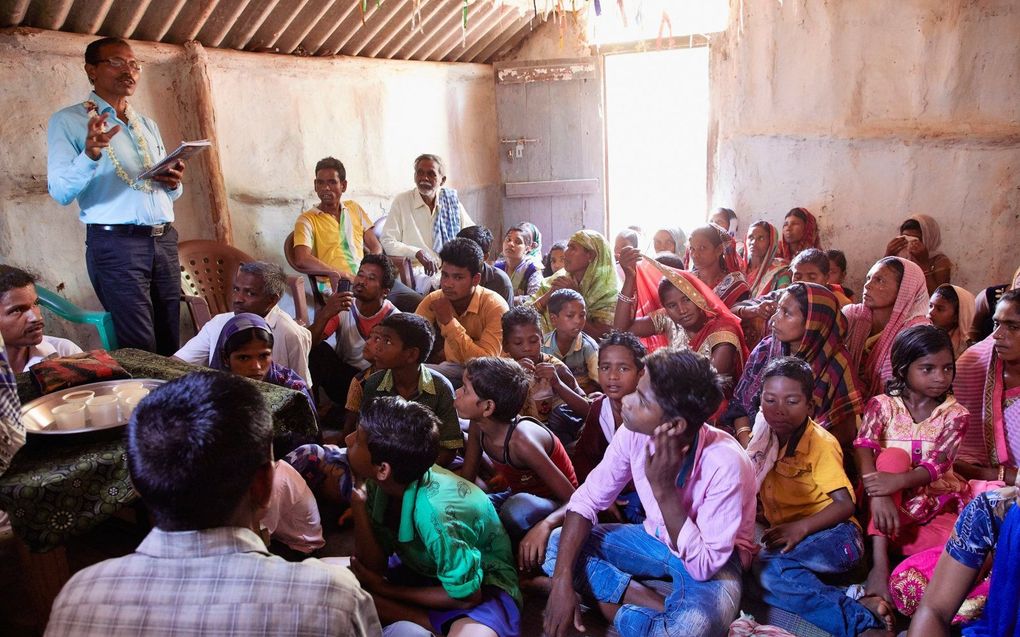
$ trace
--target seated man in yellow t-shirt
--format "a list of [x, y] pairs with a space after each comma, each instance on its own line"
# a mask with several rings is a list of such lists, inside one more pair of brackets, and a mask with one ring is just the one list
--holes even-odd
[[[293, 241], [295, 265], [301, 269], [323, 269], [335, 272], [338, 278], [353, 280], [365, 253], [382, 253], [381, 244], [372, 229], [372, 222], [361, 206], [352, 200], [340, 201], [347, 187], [346, 172], [343, 163], [331, 156], [316, 163], [314, 187], [320, 202], [316, 207], [301, 214], [295, 224]], [[328, 294], [332, 291], [329, 280], [321, 276], [318, 285], [321, 293]]]

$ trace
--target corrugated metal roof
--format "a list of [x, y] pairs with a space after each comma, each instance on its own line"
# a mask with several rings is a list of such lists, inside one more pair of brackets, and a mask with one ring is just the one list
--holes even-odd
[[3, 0], [0, 4], [0, 26], [21, 26], [177, 44], [194, 39], [206, 46], [251, 51], [314, 56], [346, 55], [393, 59], [491, 63], [523, 41], [547, 16], [548, 0], [534, 4], [529, 0], [360, 0]]

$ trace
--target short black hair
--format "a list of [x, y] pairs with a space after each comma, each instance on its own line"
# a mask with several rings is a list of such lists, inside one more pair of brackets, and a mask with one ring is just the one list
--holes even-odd
[[318, 161], [315, 166], [315, 171], [316, 175], [321, 169], [334, 170], [338, 173], [339, 181], [346, 181], [346, 170], [344, 164], [339, 160], [331, 156], [329, 156]]
[[947, 332], [931, 324], [924, 324], [910, 327], [897, 334], [892, 346], [890, 357], [892, 372], [892, 378], [886, 382], [886, 392], [892, 395], [900, 394], [906, 387], [908, 368], [916, 359], [943, 351], [947, 351], [953, 356], [955, 351], [952, 341]]
[[360, 415], [359, 426], [364, 433], [367, 447], [374, 465], [389, 463], [395, 482], [404, 485], [410, 484], [421, 478], [436, 461], [439, 451], [439, 420], [427, 407], [415, 402], [410, 402], [398, 396], [383, 396], [372, 400], [363, 408]]
[[552, 292], [547, 303], [547, 310], [550, 315], [559, 314], [567, 303], [572, 302], [579, 302], [586, 307], [586, 303], [584, 298], [578, 291], [568, 288], [562, 288]]
[[445, 263], [449, 263], [457, 267], [464, 268], [473, 276], [481, 273], [484, 257], [481, 247], [473, 240], [458, 237], [446, 242], [442, 247], [439, 253], [441, 260]]
[[793, 259], [791, 263], [791, 267], [804, 263], [811, 264], [818, 268], [823, 275], [828, 275], [830, 268], [830, 264], [829, 259], [825, 252], [817, 248], [808, 248], [798, 253]]
[[37, 283], [38, 278], [34, 273], [9, 265], [0, 265], [0, 296], [11, 290], [26, 287]]
[[94, 65], [99, 63], [102, 59], [101, 54], [102, 47], [109, 45], [122, 45], [129, 46], [128, 42], [123, 39], [115, 37], [105, 37], [93, 41], [88, 44], [85, 50], [84, 57], [86, 63]]
[[600, 358], [602, 353], [607, 347], [616, 346], [623, 347], [630, 350], [634, 357], [635, 365], [638, 370], [644, 370], [644, 359], [647, 354], [647, 350], [643, 343], [633, 333], [626, 331], [610, 330], [599, 343], [599, 350]]
[[646, 356], [644, 360], [652, 387], [667, 420], [672, 421], [682, 417], [691, 427], [699, 427], [717, 410], [723, 399], [722, 380], [707, 357], [688, 350], [662, 348]]
[[524, 305], [517, 305], [504, 313], [501, 319], [504, 342], [513, 328], [521, 326], [532, 326], [536, 328], [541, 336], [542, 330], [541, 317], [537, 311], [530, 306]]
[[552, 276], [554, 272], [552, 268], [552, 261], [551, 256], [552, 252], [556, 250], [565, 251], [568, 243], [566, 240], [555, 241], [550, 247], [549, 250], [543, 257], [543, 276], [546, 277]]
[[264, 342], [271, 349], [274, 345], [274, 336], [272, 332], [260, 327], [251, 327], [237, 332], [230, 336], [223, 345], [222, 355], [224, 364], [229, 368], [229, 356], [236, 351], [245, 345], [253, 341], [258, 340]]
[[510, 358], [496, 357], [479, 357], [470, 361], [466, 367], [466, 375], [479, 399], [492, 401], [496, 404], [491, 418], [501, 422], [511, 422], [516, 418], [527, 401], [531, 387], [531, 380], [520, 364]]
[[413, 313], [394, 313], [382, 320], [378, 326], [392, 329], [401, 340], [404, 349], [419, 348], [419, 364], [428, 359], [434, 345], [435, 337], [431, 326], [425, 318]]
[[364, 255], [360, 265], [374, 265], [378, 267], [382, 270], [382, 277], [380, 281], [381, 286], [386, 290], [391, 290], [397, 278], [398, 274], [392, 262], [388, 256], [384, 254], [375, 254], [369, 253]]
[[800, 383], [803, 394], [809, 403], [813, 400], [815, 382], [813, 370], [807, 362], [794, 356], [786, 356], [771, 360], [763, 372], [763, 383], [773, 377], [785, 377]]
[[837, 249], [830, 249], [825, 251], [827, 257], [831, 263], [835, 263], [839, 269], [845, 273], [847, 269], [847, 260], [844, 252]]
[[222, 526], [228, 523], [251, 484], [257, 470], [272, 461], [271, 444], [273, 436], [272, 419], [265, 401], [254, 382], [237, 376], [216, 372], [195, 372], [171, 381], [156, 388], [139, 403], [130, 420], [127, 433], [127, 461], [132, 483], [161, 529], [168, 531], [198, 530]]
[[888, 256], [879, 260], [876, 265], [888, 267], [893, 271], [897, 279], [897, 284], [900, 285], [905, 274], [905, 267], [898, 257]]
[[485, 256], [489, 255], [494, 238], [492, 233], [487, 227], [479, 225], [465, 227], [458, 232], [457, 237], [471, 240], [478, 244]]
[[795, 207], [790, 210], [784, 217], [784, 219], [792, 216], [796, 217], [806, 224], [808, 221], [808, 217], [810, 213], [806, 208], [800, 207]]
[[685, 265], [681, 257], [671, 252], [663, 252], [655, 255], [655, 260], [660, 263], [678, 270], [685, 270]]
[[899, 228], [899, 232], [902, 233], [907, 230], [914, 231], [918, 232], [923, 234], [923, 230], [919, 222], [915, 219], [907, 219], [901, 224]]
[[1020, 312], [1020, 288], [1014, 288], [1014, 289], [1006, 291], [997, 302], [996, 305], [1005, 302], [1014, 304], [1017, 311]]

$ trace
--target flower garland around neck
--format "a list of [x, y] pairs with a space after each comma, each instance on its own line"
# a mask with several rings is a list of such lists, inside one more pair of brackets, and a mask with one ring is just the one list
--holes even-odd
[[[152, 167], [153, 161], [144, 135], [140, 125], [140, 117], [136, 114], [131, 106], [127, 105], [125, 111], [129, 127], [137, 141], [144, 171]], [[114, 167], [116, 175], [132, 189], [148, 193], [154, 192], [149, 180], [138, 181], [130, 178], [117, 157], [111, 144], [105, 149]], [[90, 118], [99, 116], [97, 103], [87, 99], [84, 104]], [[102, 132], [107, 132], [108, 126], [104, 121]]]

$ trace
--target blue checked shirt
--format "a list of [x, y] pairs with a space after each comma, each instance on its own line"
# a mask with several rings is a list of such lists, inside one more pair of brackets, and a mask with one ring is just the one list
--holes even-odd
[[17, 390], [17, 384], [15, 375], [8, 361], [2, 337], [0, 335], [0, 474], [4, 473], [9, 467], [13, 457], [26, 441], [25, 429], [20, 416], [20, 402]]

